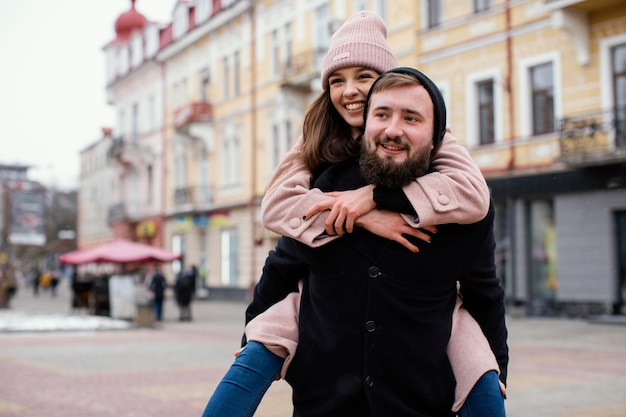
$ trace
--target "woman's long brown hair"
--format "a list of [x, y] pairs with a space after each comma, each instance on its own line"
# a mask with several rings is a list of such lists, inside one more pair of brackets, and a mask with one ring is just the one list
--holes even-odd
[[301, 153], [301, 157], [306, 167], [315, 175], [327, 165], [341, 162], [360, 153], [360, 143], [353, 138], [351, 126], [340, 116], [331, 101], [329, 89], [327, 87], [309, 107], [305, 115], [303, 125], [303, 143]]

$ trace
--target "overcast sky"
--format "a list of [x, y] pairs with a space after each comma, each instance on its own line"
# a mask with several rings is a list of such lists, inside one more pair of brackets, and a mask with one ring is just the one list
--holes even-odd
[[[0, 163], [9, 164], [17, 163], [31, 166], [30, 177], [47, 185], [64, 189], [77, 188], [79, 169], [79, 152], [100, 138], [102, 126], [114, 126], [114, 111], [105, 101], [105, 60], [102, 47], [115, 37], [114, 24], [118, 16], [130, 8], [131, 0], [0, 0]], [[136, 9], [151, 21], [169, 22], [176, 0], [136, 0]]]

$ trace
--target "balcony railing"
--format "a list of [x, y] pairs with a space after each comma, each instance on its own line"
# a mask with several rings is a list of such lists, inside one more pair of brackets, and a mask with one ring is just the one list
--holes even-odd
[[319, 69], [326, 53], [326, 49], [312, 49], [291, 57], [283, 63], [283, 69], [282, 74], [286, 85], [301, 87], [309, 87], [311, 81], [319, 78]]
[[109, 150], [109, 157], [112, 159], [122, 163], [132, 163], [136, 161], [140, 153], [140, 147], [135, 143], [127, 141], [120, 137], [112, 140], [112, 144]]
[[607, 110], [592, 112], [564, 117], [559, 122], [559, 139], [562, 161], [567, 162], [580, 162], [593, 159], [598, 160], [615, 158], [616, 153], [626, 152], [626, 105]]
[[177, 129], [185, 127], [190, 123], [199, 122], [209, 122], [212, 118], [212, 106], [206, 102], [197, 102], [195, 103], [188, 103], [176, 109], [174, 119], [174, 124]]
[[176, 188], [174, 191], [174, 205], [178, 208], [185, 206], [191, 208], [205, 207], [213, 203], [214, 196], [213, 195], [213, 187], [209, 186], [200, 186], [196, 187], [186, 187]]
[[128, 218], [125, 205], [124, 203], [119, 203], [109, 207], [108, 213], [107, 220], [109, 224], [114, 223], [125, 221]]

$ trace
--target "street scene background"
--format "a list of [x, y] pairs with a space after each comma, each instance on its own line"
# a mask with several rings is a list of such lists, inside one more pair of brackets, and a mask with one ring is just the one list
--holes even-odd
[[[192, 302], [193, 322], [178, 322], [178, 308], [170, 295], [165, 306], [164, 321], [152, 327], [139, 327], [136, 323], [70, 311], [70, 288], [65, 280], [59, 286], [57, 296], [42, 291], [37, 297], [26, 287], [19, 288], [10, 310], [0, 310], [0, 417], [143, 417], [200, 416], [209, 397], [232, 361], [241, 339], [246, 303], [206, 299]], [[625, 417], [626, 413], [626, 326], [615, 318], [588, 320], [518, 317], [512, 312], [508, 317], [510, 356], [507, 407], [508, 417]], [[255, 417], [287, 417], [291, 415], [290, 388], [283, 380], [271, 385]]]

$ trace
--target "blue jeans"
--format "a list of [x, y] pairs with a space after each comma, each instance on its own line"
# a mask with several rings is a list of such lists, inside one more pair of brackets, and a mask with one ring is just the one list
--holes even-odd
[[497, 371], [489, 371], [483, 375], [472, 389], [460, 411], [459, 409], [458, 417], [506, 417], [504, 403], [504, 398], [501, 392]]
[[270, 352], [260, 343], [251, 340], [236, 359], [216, 388], [201, 417], [249, 417], [253, 416], [262, 398], [281, 370], [284, 360]]

